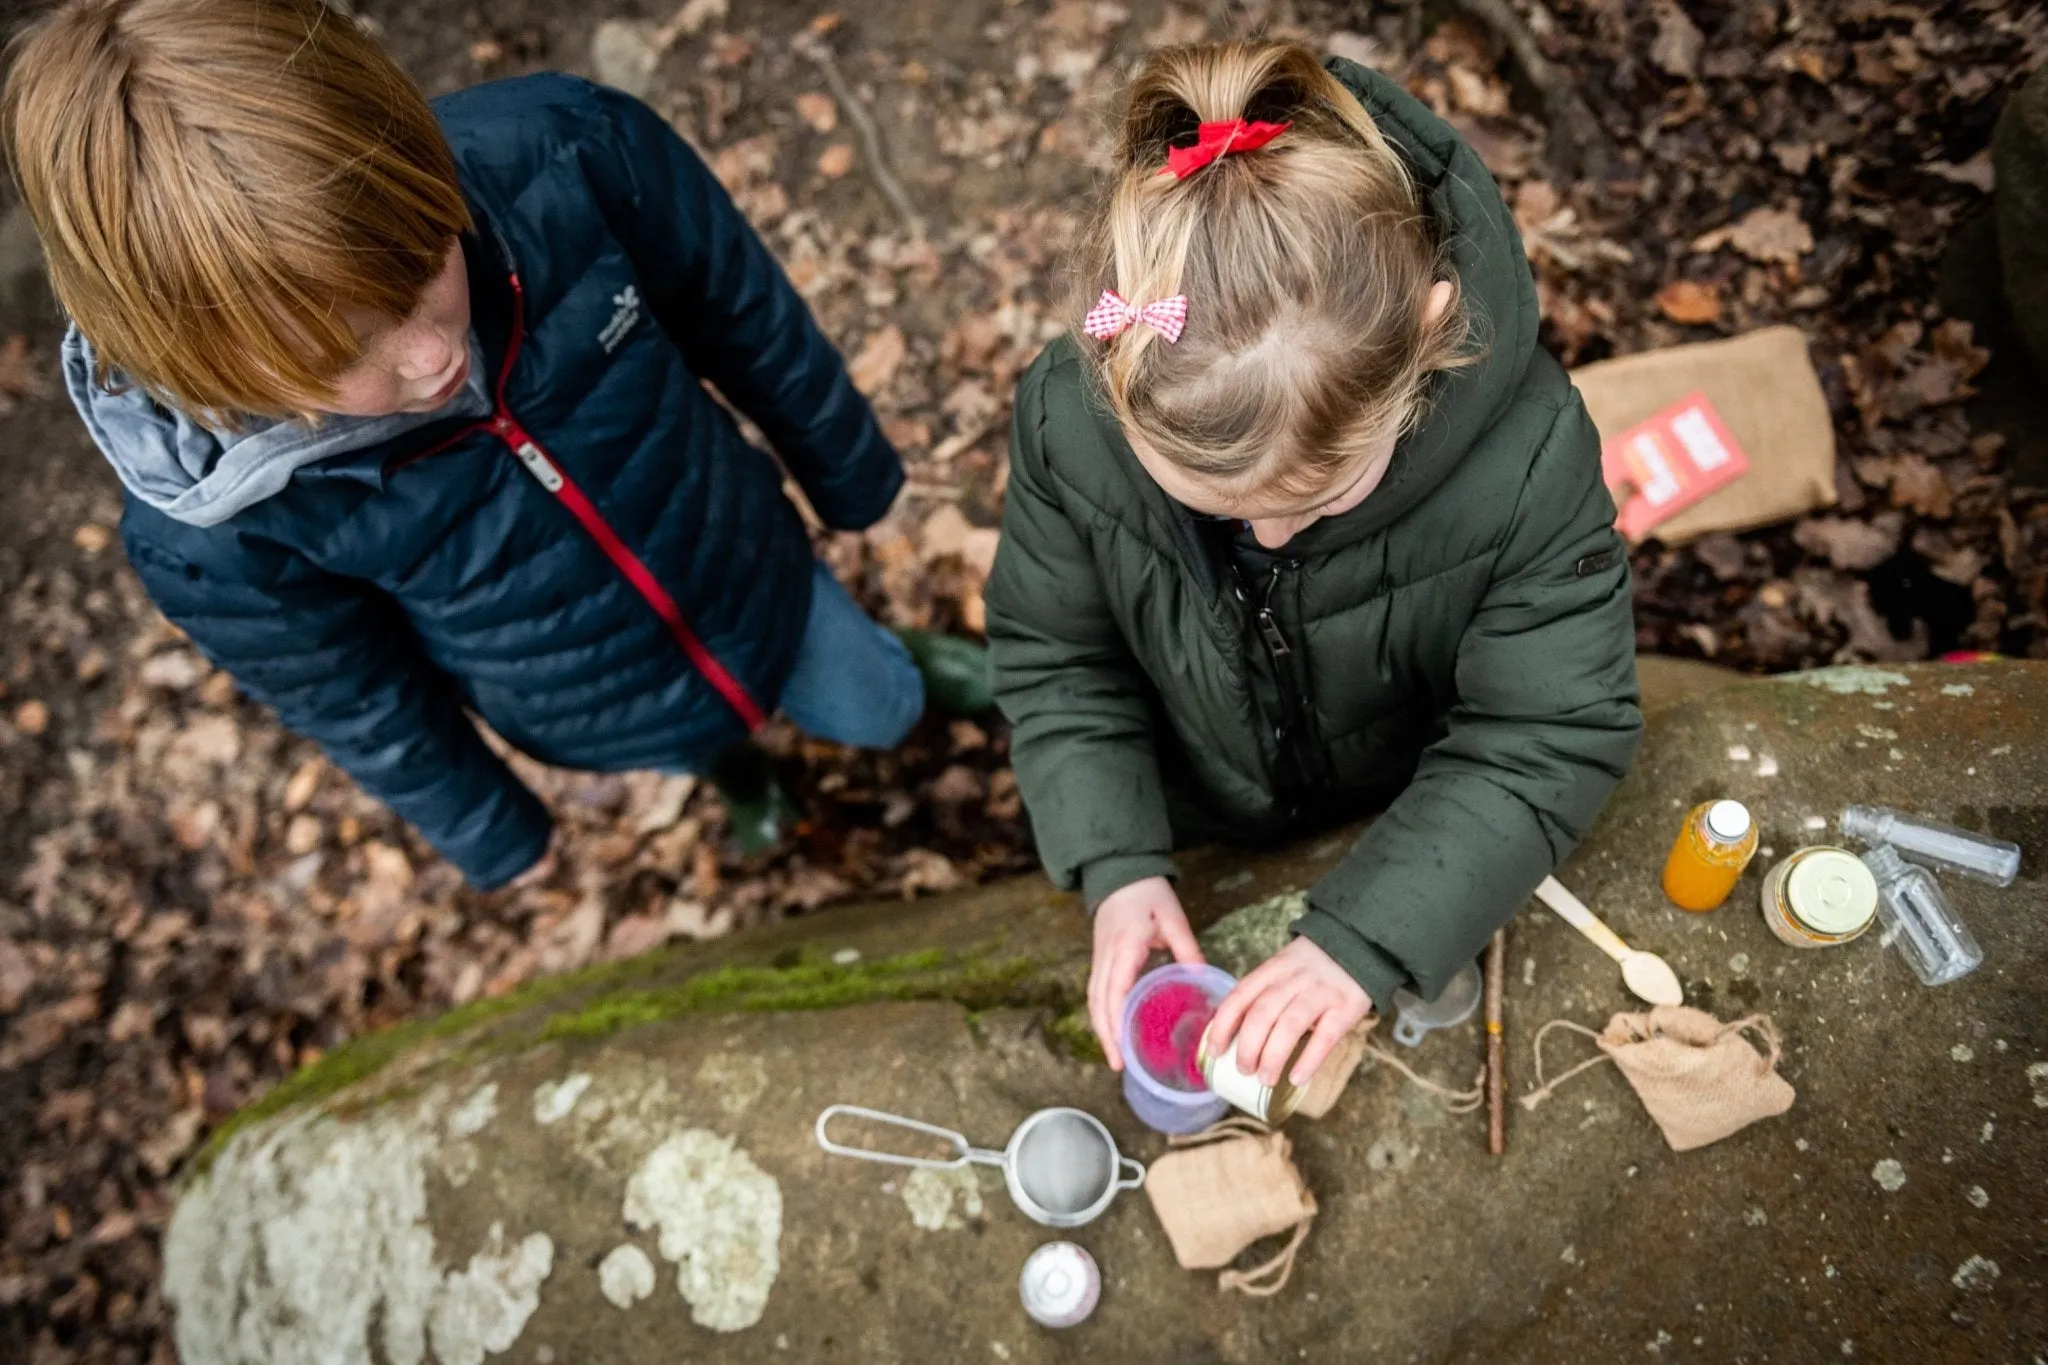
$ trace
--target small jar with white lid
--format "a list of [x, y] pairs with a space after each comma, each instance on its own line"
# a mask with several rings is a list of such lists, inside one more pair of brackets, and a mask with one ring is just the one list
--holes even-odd
[[1846, 850], [1830, 846], [1813, 846], [1797, 850], [1774, 866], [1764, 879], [1760, 894], [1763, 916], [1775, 936], [1793, 947], [1820, 948], [1847, 943], [1865, 933], [1876, 917], [1879, 896], [1875, 877], [1862, 860]]

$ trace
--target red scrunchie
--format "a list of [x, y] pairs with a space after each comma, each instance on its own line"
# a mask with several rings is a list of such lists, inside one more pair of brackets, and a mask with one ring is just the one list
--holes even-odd
[[1183, 179], [1226, 154], [1249, 151], [1265, 146], [1290, 127], [1292, 123], [1275, 123], [1240, 120], [1204, 122], [1199, 125], [1197, 142], [1193, 146], [1169, 148], [1166, 167], [1159, 172]]

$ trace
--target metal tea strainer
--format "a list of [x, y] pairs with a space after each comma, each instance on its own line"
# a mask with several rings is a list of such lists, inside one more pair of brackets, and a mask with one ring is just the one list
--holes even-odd
[[[1100, 1216], [1119, 1191], [1142, 1186], [1146, 1170], [1140, 1162], [1121, 1156], [1108, 1129], [1092, 1115], [1074, 1108], [1054, 1107], [1033, 1112], [1016, 1128], [1002, 1152], [972, 1147], [961, 1133], [893, 1114], [852, 1105], [834, 1105], [821, 1112], [814, 1129], [820, 1147], [833, 1154], [912, 1167], [949, 1170], [976, 1164], [1000, 1167], [1013, 1202], [1033, 1221], [1055, 1228], [1077, 1228]], [[827, 1128], [836, 1117], [902, 1128], [937, 1140], [953, 1150], [948, 1157], [924, 1157], [847, 1145], [832, 1139]], [[1119, 1178], [1120, 1168], [1129, 1168], [1129, 1178]]]

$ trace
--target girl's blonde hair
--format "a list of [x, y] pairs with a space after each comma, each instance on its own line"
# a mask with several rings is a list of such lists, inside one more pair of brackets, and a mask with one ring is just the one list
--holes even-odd
[[[1457, 287], [1408, 169], [1360, 103], [1307, 49], [1295, 44], [1255, 42], [1166, 49], [1153, 54], [1133, 81], [1116, 150], [1116, 178], [1083, 235], [1074, 316], [1078, 319], [1106, 286], [1135, 306], [1181, 294], [1188, 298], [1187, 326], [1176, 345], [1142, 324], [1104, 341], [1077, 338], [1119, 422], [1175, 467], [1239, 491], [1268, 489], [1312, 497], [1371, 447], [1405, 430], [1419, 416], [1427, 377], [1460, 364], [1468, 329], [1457, 296], [1434, 320], [1425, 315], [1430, 288], [1439, 279]], [[1193, 143], [1199, 123], [1242, 119], [1292, 125], [1264, 148], [1222, 156], [1183, 179], [1162, 173], [1170, 148]]]
[[232, 426], [244, 415], [289, 416], [332, 394], [332, 379], [362, 354], [344, 309], [394, 321], [406, 318], [445, 263], [451, 239], [472, 227], [450, 150], [421, 92], [352, 20], [318, 0], [68, 0], [19, 36], [0, 105], [0, 136], [43, 245], [56, 295], [97, 352], [102, 384], [118, 369], [159, 401], [217, 425]]

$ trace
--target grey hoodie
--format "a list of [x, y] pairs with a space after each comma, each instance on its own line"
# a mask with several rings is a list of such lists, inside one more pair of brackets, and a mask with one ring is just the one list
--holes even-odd
[[485, 363], [475, 331], [469, 335], [470, 371], [465, 386], [438, 410], [370, 418], [332, 416], [314, 428], [299, 420], [255, 420], [241, 432], [218, 432], [158, 403], [136, 385], [113, 392], [94, 382], [95, 355], [90, 343], [73, 325], [63, 343], [63, 370], [67, 390], [94, 440], [131, 494], [177, 521], [199, 527], [213, 527], [284, 490], [295, 471], [322, 460], [382, 443], [413, 429], [453, 417], [486, 417], [492, 409]]

